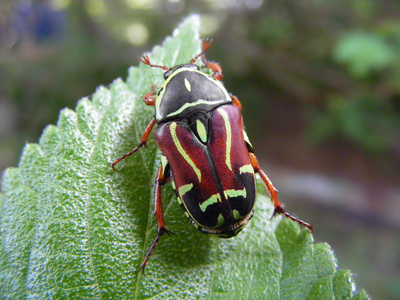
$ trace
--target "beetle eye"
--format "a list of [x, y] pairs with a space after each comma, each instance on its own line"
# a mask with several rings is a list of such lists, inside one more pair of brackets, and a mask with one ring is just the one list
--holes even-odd
[[199, 71], [199, 67], [197, 65], [193, 64], [189, 64], [186, 66], [194, 69], [198, 71]]
[[164, 74], [164, 79], [166, 80], [169, 76], [171, 73], [171, 69], [167, 70]]

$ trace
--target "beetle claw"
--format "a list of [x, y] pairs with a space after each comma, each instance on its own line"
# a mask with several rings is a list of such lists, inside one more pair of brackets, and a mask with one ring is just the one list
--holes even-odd
[[202, 44], [203, 53], [204, 52], [206, 52], [211, 46], [213, 42], [213, 40], [211, 39], [206, 38], [208, 39], [203, 39]]
[[150, 63], [150, 59], [148, 55], [144, 55], [141, 57], [139, 57], [139, 60], [143, 63], [151, 67], [157, 67], [163, 69], [165, 71], [169, 70], [169, 68], [165, 66], [158, 65], [154, 65]]
[[160, 229], [159, 227], [158, 234], [160, 236], [161, 236], [165, 234], [172, 235], [176, 235], [171, 231], [169, 230], [165, 227], [161, 227]]
[[140, 272], [144, 275], [142, 276], [146, 276], [145, 271], [145, 266], [141, 265], [137, 270], [136, 268], [137, 272]]
[[139, 60], [143, 63], [147, 65], [151, 64], [150, 63], [150, 60], [148, 56], [149, 55], [144, 55], [141, 57], [139, 57]]
[[313, 233], [313, 229], [312, 225], [308, 224], [308, 223], [301, 220], [291, 215], [285, 211], [283, 206], [281, 205], [275, 207], [274, 212], [271, 218], [271, 219], [277, 214], [281, 214], [290, 219], [294, 221], [303, 226], [307, 227], [310, 231], [312, 233]]
[[272, 215], [271, 219], [278, 214], [284, 214], [287, 212], [283, 209], [285, 208], [281, 205], [280, 206], [276, 206], [274, 209], [273, 215]]

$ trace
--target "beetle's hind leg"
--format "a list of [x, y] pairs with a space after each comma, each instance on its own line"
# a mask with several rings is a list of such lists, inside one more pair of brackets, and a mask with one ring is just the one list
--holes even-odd
[[170, 234], [174, 234], [167, 229], [165, 223], [163, 210], [162, 205], [162, 191], [161, 187], [170, 180], [169, 173], [165, 172], [165, 168], [161, 165], [158, 170], [157, 175], [155, 180], [154, 201], [155, 210], [154, 211], [157, 221], [157, 235], [151, 246], [148, 251], [141, 265], [140, 270], [144, 272], [147, 262], [156, 246], [158, 245], [160, 239], [165, 233]]
[[285, 210], [283, 206], [280, 202], [278, 198], [278, 192], [264, 171], [261, 169], [257, 159], [253, 153], [249, 153], [251, 158], [252, 164], [255, 171], [255, 172], [259, 173], [260, 176], [267, 188], [271, 196], [274, 206], [274, 210], [273, 217], [277, 214], [282, 214], [286, 217], [306, 227], [312, 232], [313, 232], [313, 227], [309, 224], [291, 215], [287, 212]]

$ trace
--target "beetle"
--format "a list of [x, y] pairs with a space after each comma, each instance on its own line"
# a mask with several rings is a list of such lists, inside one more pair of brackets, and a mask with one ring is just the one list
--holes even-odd
[[[187, 215], [200, 232], [228, 239], [238, 234], [253, 216], [256, 197], [256, 183], [255, 174], [258, 173], [269, 192], [274, 205], [274, 215], [281, 214], [313, 231], [311, 225], [287, 213], [278, 198], [277, 191], [266, 174], [261, 168], [243, 126], [240, 100], [228, 92], [222, 83], [222, 69], [218, 63], [206, 60], [205, 54], [212, 44], [212, 40], [202, 40], [202, 52], [185, 64], [169, 67], [151, 64], [149, 56], [140, 57], [141, 62], [151, 67], [164, 69], [164, 82], [158, 90], [147, 93], [143, 98], [145, 105], [155, 106], [155, 114], [147, 126], [137, 147], [111, 164], [114, 171], [116, 164], [134, 153], [147, 143], [150, 134], [155, 126], [155, 141], [161, 153], [161, 164], [158, 169], [154, 186], [154, 211], [157, 221], [157, 235], [139, 268], [144, 271], [149, 258], [163, 235], [172, 233], [165, 225], [162, 203], [162, 186], [170, 180], [177, 198]], [[212, 74], [203, 73], [195, 63], [198, 58], [202, 60], [204, 67], [211, 70]]]

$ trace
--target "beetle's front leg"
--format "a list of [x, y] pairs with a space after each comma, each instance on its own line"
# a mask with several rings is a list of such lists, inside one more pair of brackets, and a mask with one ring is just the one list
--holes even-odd
[[111, 164], [113, 170], [115, 171], [115, 165], [117, 164], [126, 158], [138, 151], [141, 147], [146, 145], [147, 141], [152, 130], [155, 124], [155, 117], [153, 117], [147, 126], [143, 134], [140, 142], [133, 150], [126, 154], [121, 157], [112, 163]]
[[157, 236], [153, 242], [144, 259], [141, 265], [140, 270], [144, 271], [146, 265], [148, 260], [158, 243], [160, 239], [165, 233], [170, 234], [174, 234], [166, 228], [165, 223], [163, 210], [162, 205], [162, 191], [161, 187], [167, 182], [169, 181], [170, 177], [165, 174], [162, 166], [160, 166], [158, 170], [157, 175], [155, 180], [154, 201], [155, 210], [154, 211], [157, 221]]
[[[146, 146], [148, 138], [155, 124], [155, 117], [153, 117], [147, 126], [143, 134], [140, 142], [138, 146], [136, 147], [130, 152], [124, 155], [117, 160], [112, 163], [111, 164], [113, 170], [115, 171], [115, 165], [126, 158], [138, 151], [142, 146]], [[149, 92], [144, 95], [143, 98], [144, 103], [149, 106], [154, 106], [155, 102], [155, 97], [156, 91], [155, 93], [155, 88], [153, 85], [152, 91]]]
[[203, 52], [202, 53], [200, 56], [201, 56], [202, 61], [206, 68], [211, 69], [213, 72], [212, 77], [213, 77], [218, 80], [221, 81], [223, 77], [222, 70], [221, 66], [217, 63], [213, 61], [208, 61], [205, 56], [205, 52], [210, 48], [212, 44], [212, 40], [203, 40], [202, 43]]
[[260, 167], [260, 166], [256, 157], [253, 153], [249, 153], [250, 155], [253, 167], [256, 173], [259, 173], [260, 176], [267, 188], [271, 196], [274, 206], [274, 211], [273, 216], [277, 214], [282, 214], [292, 220], [306, 227], [312, 232], [313, 232], [313, 227], [309, 224], [293, 216], [286, 212], [283, 206], [280, 202], [278, 198], [278, 192], [266, 174]]
[[143, 101], [146, 105], [150, 106], [154, 106], [155, 102], [155, 95], [156, 93], [155, 88], [153, 85], [152, 91], [151, 91], [147, 93], [143, 96]]

